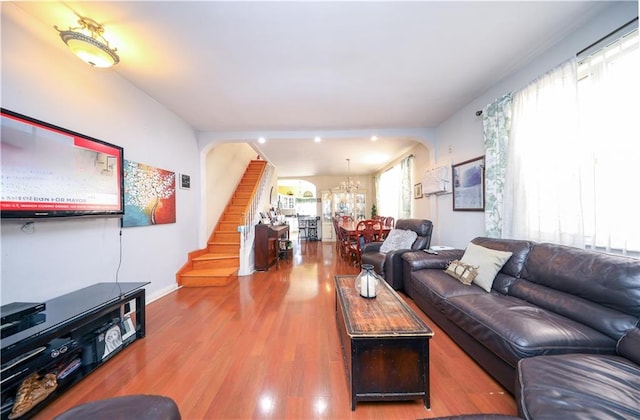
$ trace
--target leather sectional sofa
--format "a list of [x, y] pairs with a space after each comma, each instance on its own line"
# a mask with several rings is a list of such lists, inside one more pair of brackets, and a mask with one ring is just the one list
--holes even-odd
[[[547, 399], [560, 398], [577, 399], [574, 404], [579, 406], [597, 394], [601, 396], [597, 405], [589, 415], [593, 418], [640, 418], [640, 396], [638, 359], [629, 356], [639, 353], [640, 326], [640, 260], [590, 251], [559, 245], [527, 241], [481, 238], [471, 241], [485, 248], [513, 253], [496, 275], [489, 293], [474, 284], [466, 285], [444, 272], [449, 262], [463, 257], [465, 250], [449, 250], [433, 255], [420, 251], [403, 253], [403, 277], [393, 285], [412, 298], [419, 307], [491, 375], [516, 397], [521, 415], [527, 418], [558, 418]], [[570, 383], [588, 384], [595, 371], [610, 369], [616, 364], [621, 370], [607, 380], [598, 380], [588, 386], [571, 388]], [[622, 403], [612, 396], [621, 392], [631, 392], [631, 404]], [[563, 378], [562, 384], [553, 378]]]

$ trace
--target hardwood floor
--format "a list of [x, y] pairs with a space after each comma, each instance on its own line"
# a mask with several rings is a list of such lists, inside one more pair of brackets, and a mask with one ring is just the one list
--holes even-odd
[[174, 398], [184, 419], [242, 419], [246, 418], [299, 419], [317, 418], [336, 419], [364, 418], [413, 419], [472, 413], [489, 413], [516, 414], [514, 398], [483, 371], [407, 298], [409, 304], [436, 333], [430, 344], [431, 410], [427, 411], [420, 400], [405, 402], [359, 402], [356, 411], [351, 412], [350, 397], [334, 314], [335, 296], [333, 278], [335, 274], [356, 274], [359, 270], [346, 264], [337, 256], [333, 242], [295, 242], [293, 259], [281, 262], [266, 272], [258, 272], [223, 287], [201, 288], [183, 288], [149, 304], [147, 308], [147, 336], [131, 345], [53, 402], [34, 418], [48, 419], [76, 405], [93, 400], [135, 393], [160, 394]]

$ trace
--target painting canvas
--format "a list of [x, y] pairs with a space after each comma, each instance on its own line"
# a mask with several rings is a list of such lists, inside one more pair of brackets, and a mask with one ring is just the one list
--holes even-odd
[[453, 165], [453, 210], [464, 211], [484, 211], [484, 156], [483, 156]]
[[175, 173], [173, 172], [134, 162], [125, 160], [124, 169], [125, 214], [123, 218], [123, 227], [144, 226], [159, 224], [175, 223], [176, 219], [175, 182]]

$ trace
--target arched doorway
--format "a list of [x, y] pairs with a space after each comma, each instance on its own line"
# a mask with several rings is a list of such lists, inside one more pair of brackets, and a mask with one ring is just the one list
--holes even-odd
[[298, 232], [298, 216], [302, 216], [315, 217], [321, 215], [321, 204], [316, 186], [312, 183], [308, 181], [299, 179], [285, 179], [283, 180], [278, 180], [277, 186], [278, 192], [278, 207], [281, 214], [285, 215], [285, 219], [290, 226], [291, 233], [297, 236]]

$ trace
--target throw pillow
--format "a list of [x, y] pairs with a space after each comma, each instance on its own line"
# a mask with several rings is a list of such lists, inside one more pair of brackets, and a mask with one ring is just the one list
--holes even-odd
[[511, 256], [512, 252], [499, 251], [487, 248], [471, 243], [469, 243], [463, 256], [460, 261], [478, 267], [478, 275], [474, 278], [473, 283], [484, 289], [485, 291], [490, 292], [494, 280], [496, 275]]
[[461, 282], [466, 285], [470, 285], [476, 277], [478, 273], [478, 267], [466, 264], [458, 260], [452, 260], [449, 264], [444, 272], [455, 278]]
[[411, 230], [395, 229], [391, 229], [387, 237], [384, 241], [380, 248], [380, 252], [385, 253], [396, 250], [403, 249], [411, 249], [411, 247], [417, 238], [417, 233]]

